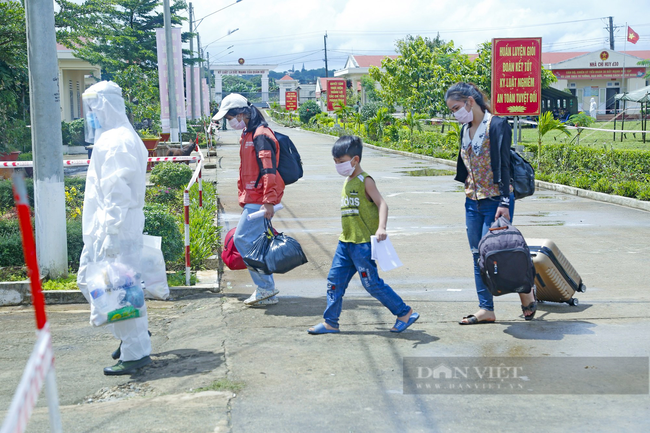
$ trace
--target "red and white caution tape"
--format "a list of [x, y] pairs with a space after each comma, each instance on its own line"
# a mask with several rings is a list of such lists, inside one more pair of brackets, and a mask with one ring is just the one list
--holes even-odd
[[42, 329], [38, 331], [38, 337], [33, 351], [24, 370], [23, 375], [13, 398], [6, 417], [0, 430], [0, 433], [21, 433], [25, 430], [32, 411], [36, 404], [47, 374], [53, 374], [53, 364], [54, 360], [51, 342], [51, 335], [48, 323]]
[[[202, 155], [200, 156], [180, 156], [158, 157], [150, 157], [146, 160], [149, 162], [176, 162], [185, 161], [196, 162], [202, 160]], [[33, 161], [2, 161], [0, 164], [0, 168], [4, 167], [7, 168], [26, 168], [33, 167]], [[63, 160], [63, 166], [85, 166], [90, 164], [90, 159], [79, 159], [77, 160]]]

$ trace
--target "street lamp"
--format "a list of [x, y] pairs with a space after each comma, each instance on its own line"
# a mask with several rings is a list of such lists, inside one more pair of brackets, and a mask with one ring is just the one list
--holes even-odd
[[205, 49], [210, 45], [230, 35], [239, 30], [239, 28], [237, 28], [233, 30], [229, 30], [227, 34], [216, 39], [209, 43], [202, 47]]
[[[194, 36], [192, 35], [196, 32], [197, 40], [197, 50], [200, 58], [202, 58], [202, 52], [199, 33], [196, 31], [200, 25], [204, 19], [240, 2], [243, 0], [236, 0], [235, 2], [202, 17], [198, 21], [193, 19], [194, 15], [194, 11], [192, 7], [192, 3], [189, 4], [189, 28], [191, 36], [190, 37], [190, 46], [191, 56], [194, 57], [193, 42]], [[192, 102], [191, 112], [194, 119], [194, 99], [195, 95], [194, 74], [194, 65], [193, 62], [190, 66], [190, 75]], [[202, 85], [199, 86], [200, 106], [200, 111], [203, 112], [203, 96]], [[199, 62], [199, 68], [203, 73], [203, 63], [201, 59]], [[228, 32], [228, 35], [232, 33], [238, 29]]]
[[203, 20], [209, 16], [210, 16], [217, 13], [242, 1], [243, 0], [236, 0], [235, 2], [226, 6], [211, 13], [206, 15], [198, 20], [198, 24], [194, 27], [194, 30], [196, 30]]

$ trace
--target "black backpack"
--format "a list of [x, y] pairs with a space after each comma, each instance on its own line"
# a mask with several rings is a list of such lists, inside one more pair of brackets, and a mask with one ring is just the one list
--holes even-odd
[[529, 293], [534, 283], [534, 268], [527, 244], [522, 234], [503, 217], [499, 217], [478, 244], [479, 258], [478, 263], [482, 280], [493, 295], [497, 296], [508, 293]]
[[511, 182], [513, 186], [515, 199], [519, 199], [533, 195], [535, 191], [535, 173], [532, 165], [511, 147], [510, 149], [511, 163]]
[[[303, 177], [303, 171], [301, 158], [292, 140], [286, 135], [273, 131], [273, 132], [279, 144], [280, 154], [277, 170], [286, 185], [294, 183], [299, 179]], [[258, 164], [260, 168], [260, 173], [254, 187], [257, 187], [264, 172], [261, 161], [258, 157]]]

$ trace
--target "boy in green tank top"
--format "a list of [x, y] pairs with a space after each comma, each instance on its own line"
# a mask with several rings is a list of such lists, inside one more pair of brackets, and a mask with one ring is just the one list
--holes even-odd
[[332, 153], [338, 173], [346, 178], [341, 197], [342, 232], [328, 277], [327, 304], [324, 314], [324, 322], [308, 329], [308, 333], [315, 334], [338, 333], [343, 296], [352, 277], [358, 272], [365, 289], [393, 313], [398, 318], [390, 332], [402, 332], [419, 318], [419, 314], [415, 312], [379, 277], [376, 263], [371, 258], [371, 236], [375, 235], [378, 241], [383, 241], [387, 238], [386, 229], [388, 207], [378, 190], [374, 181], [360, 166], [363, 145], [360, 138], [355, 136], [343, 136], [333, 146]]

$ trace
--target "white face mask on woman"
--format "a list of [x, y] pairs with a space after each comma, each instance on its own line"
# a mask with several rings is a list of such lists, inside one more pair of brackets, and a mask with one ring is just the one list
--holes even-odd
[[468, 110], [464, 107], [468, 104], [466, 102], [465, 106], [462, 107], [455, 112], [453, 113], [456, 119], [459, 123], [464, 124], [471, 122], [473, 119], [473, 112], [470, 110]]
[[231, 128], [237, 130], [241, 130], [245, 129], [246, 125], [244, 121], [240, 120], [236, 117], [232, 117], [234, 118], [228, 120], [228, 122]]

